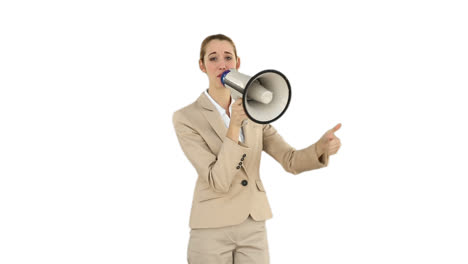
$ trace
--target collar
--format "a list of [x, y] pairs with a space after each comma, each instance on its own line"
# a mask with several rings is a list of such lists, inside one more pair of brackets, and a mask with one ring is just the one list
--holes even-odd
[[[204, 91], [204, 93], [206, 96], [215, 107], [218, 112], [223, 116], [224, 115], [226, 115], [226, 113], [225, 109], [218, 104], [209, 94], [208, 89]], [[231, 113], [232, 106], [234, 102], [234, 101], [231, 95], [231, 102], [229, 108], [229, 113]]]

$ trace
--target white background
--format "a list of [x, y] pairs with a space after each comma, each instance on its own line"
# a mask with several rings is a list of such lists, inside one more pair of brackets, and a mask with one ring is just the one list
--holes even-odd
[[241, 61], [241, 72], [251, 75], [265, 69], [275, 69], [284, 73], [293, 85], [290, 109], [274, 125], [289, 144], [299, 149], [314, 143], [324, 132], [340, 122], [344, 125], [337, 133], [343, 145], [339, 153], [331, 158], [328, 168], [292, 175], [287, 173], [268, 154], [263, 156], [261, 174], [274, 215], [267, 223], [271, 263], [468, 263], [468, 172], [466, 164], [468, 141], [466, 91], [468, 87], [468, 9], [458, 1], [206, 1], [1, 1], [0, 10], [0, 263], [185, 263], [189, 231], [188, 223], [196, 174], [180, 148], [172, 124], [172, 113], [195, 100], [208, 85], [207, 77], [197, 68], [201, 40], [210, 34], [223, 33], [235, 40]]

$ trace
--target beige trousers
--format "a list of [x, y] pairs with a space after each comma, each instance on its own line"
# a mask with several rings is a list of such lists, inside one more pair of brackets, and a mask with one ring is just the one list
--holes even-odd
[[269, 255], [266, 230], [265, 221], [255, 221], [250, 216], [242, 223], [238, 225], [218, 228], [208, 228], [192, 229], [190, 233], [190, 238], [188, 248], [188, 264], [269, 264]]

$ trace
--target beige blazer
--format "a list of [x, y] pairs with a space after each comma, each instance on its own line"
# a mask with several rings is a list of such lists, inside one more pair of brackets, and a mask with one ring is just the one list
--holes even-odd
[[173, 116], [173, 123], [181, 148], [198, 173], [193, 199], [190, 221], [190, 228], [213, 228], [240, 224], [250, 215], [257, 221], [269, 219], [272, 215], [270, 207], [259, 173], [261, 155], [263, 150], [279, 162], [286, 171], [295, 174], [327, 166], [328, 160], [328, 153], [316, 153], [315, 144], [301, 150], [296, 150], [283, 140], [274, 127], [269, 124], [264, 125], [255, 123], [251, 120], [243, 127], [245, 142], [235, 142], [226, 136], [227, 129], [219, 113], [203, 92], [195, 102], [175, 112]]

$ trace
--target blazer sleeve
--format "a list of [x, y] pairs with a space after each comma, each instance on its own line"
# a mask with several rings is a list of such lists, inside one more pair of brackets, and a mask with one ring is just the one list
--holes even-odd
[[173, 123], [179, 143], [183, 151], [191, 163], [195, 168], [199, 176], [216, 192], [227, 193], [235, 176], [240, 170], [243, 160], [247, 158], [250, 148], [244, 144], [235, 142], [226, 136], [217, 154], [213, 153], [201, 135], [191, 126], [189, 122], [184, 122], [177, 112], [173, 116]]
[[279, 162], [286, 171], [294, 174], [298, 174], [302, 172], [325, 167], [328, 165], [328, 153], [325, 152], [321, 153], [317, 153], [316, 144], [313, 144], [306, 148], [299, 150], [297, 150], [292, 147], [279, 135], [274, 127], [267, 123], [263, 128], [263, 150], [271, 156], [278, 162]]

